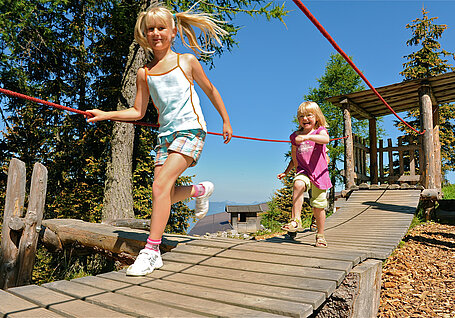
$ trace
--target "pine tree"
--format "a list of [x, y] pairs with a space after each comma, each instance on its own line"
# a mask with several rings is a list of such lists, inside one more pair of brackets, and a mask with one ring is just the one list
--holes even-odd
[[[455, 67], [452, 66], [445, 57], [450, 57], [455, 58], [455, 54], [442, 49], [438, 40], [442, 37], [443, 33], [448, 27], [444, 24], [439, 25], [434, 23], [437, 17], [428, 17], [428, 11], [422, 8], [422, 18], [415, 19], [410, 23], [405, 26], [412, 31], [412, 38], [406, 42], [407, 46], [420, 46], [419, 50], [404, 57], [409, 60], [402, 65], [404, 69], [400, 74], [404, 76], [405, 80], [420, 79], [441, 74], [450, 71], [455, 71]], [[455, 158], [453, 155], [455, 148], [455, 125], [454, 121], [455, 117], [455, 104], [439, 104], [441, 156], [443, 174], [447, 171], [453, 171], [455, 168]], [[420, 117], [418, 108], [407, 112], [410, 126], [418, 127]], [[401, 130], [411, 134], [411, 130], [401, 122], [394, 123]]]

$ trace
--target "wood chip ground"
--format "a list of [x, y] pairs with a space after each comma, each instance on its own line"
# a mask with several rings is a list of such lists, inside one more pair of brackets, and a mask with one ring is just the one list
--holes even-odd
[[436, 317], [451, 318], [455, 317], [455, 226], [428, 222], [412, 229], [404, 238], [405, 244], [390, 256], [383, 267], [382, 281], [381, 300], [378, 317]]

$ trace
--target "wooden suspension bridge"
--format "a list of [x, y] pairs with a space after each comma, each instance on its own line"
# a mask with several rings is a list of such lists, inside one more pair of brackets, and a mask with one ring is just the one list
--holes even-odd
[[[361, 267], [372, 267], [377, 273], [368, 289], [379, 291], [381, 262], [389, 256], [405, 234], [410, 224], [419, 201], [421, 190], [405, 188], [392, 189], [387, 186], [374, 189], [353, 191], [342, 207], [326, 220], [326, 234], [330, 246], [326, 249], [314, 248], [314, 232], [299, 233], [294, 241], [282, 236], [262, 241], [227, 239], [207, 239], [187, 236], [167, 235], [164, 240], [171, 250], [163, 254], [164, 266], [146, 277], [129, 277], [122, 271], [74, 279], [70, 281], [57, 281], [39, 286], [29, 285], [0, 290], [0, 314], [4, 317], [156, 317], [197, 317], [201, 316], [240, 317], [308, 317], [325, 304], [332, 294], [338, 290], [349, 275]], [[106, 225], [60, 220], [47, 220], [42, 223], [55, 228], [59, 222], [62, 233], [72, 233], [82, 227], [97, 237], [100, 243], [115, 240], [119, 250], [140, 249], [148, 234], [144, 231]], [[367, 299], [369, 306], [378, 306]]]

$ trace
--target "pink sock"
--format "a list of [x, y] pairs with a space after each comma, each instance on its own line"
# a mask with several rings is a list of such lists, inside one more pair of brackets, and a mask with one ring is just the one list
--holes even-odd
[[199, 197], [205, 194], [205, 187], [201, 184], [196, 184], [198, 185], [193, 185], [193, 188], [195, 192], [194, 193], [193, 197]]
[[147, 242], [145, 246], [145, 249], [151, 250], [159, 252], [159, 246], [161, 243], [161, 239], [157, 240], [153, 240], [149, 238], [148, 237]]

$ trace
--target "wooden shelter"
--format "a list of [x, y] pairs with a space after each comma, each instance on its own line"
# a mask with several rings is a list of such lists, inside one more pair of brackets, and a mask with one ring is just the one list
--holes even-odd
[[260, 203], [262, 204], [248, 205], [228, 205], [225, 207], [225, 211], [230, 214], [230, 218], [233, 229], [240, 233], [252, 233], [257, 231], [261, 229], [261, 214], [269, 209], [267, 203]]
[[[415, 127], [420, 131], [425, 131], [422, 135], [415, 134], [398, 138], [398, 146], [394, 147], [390, 138], [386, 147], [383, 146], [383, 140], [377, 140], [377, 133], [376, 122], [378, 117], [393, 113], [376, 95], [372, 90], [368, 90], [329, 98], [328, 101], [338, 106], [343, 110], [345, 145], [345, 170], [346, 190], [362, 182], [368, 182], [372, 184], [385, 183], [398, 183], [403, 182], [419, 184], [428, 189], [441, 189], [441, 147], [439, 137], [439, 104], [455, 102], [455, 72], [451, 72], [440, 75], [423, 79], [412, 80], [377, 88], [379, 93], [396, 113], [407, 111], [419, 107], [421, 128]], [[361, 120], [368, 119], [369, 123], [369, 145], [361, 138], [352, 134], [351, 117]], [[383, 159], [384, 154], [388, 154], [389, 168], [384, 170]], [[398, 153], [398, 167], [394, 169], [394, 154]], [[369, 176], [367, 176], [367, 157], [369, 157]]]

